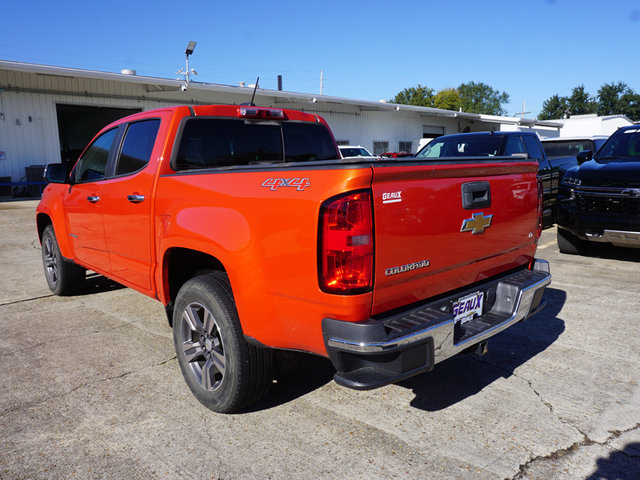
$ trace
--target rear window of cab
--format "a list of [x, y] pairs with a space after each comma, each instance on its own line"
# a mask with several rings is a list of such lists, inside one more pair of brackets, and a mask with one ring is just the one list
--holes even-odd
[[192, 117], [185, 120], [182, 126], [177, 152], [172, 160], [172, 166], [177, 170], [200, 168], [209, 168], [282, 163], [331, 160], [340, 158], [331, 134], [323, 124], [304, 122], [284, 121], [280, 122], [272, 121], [203, 117]]

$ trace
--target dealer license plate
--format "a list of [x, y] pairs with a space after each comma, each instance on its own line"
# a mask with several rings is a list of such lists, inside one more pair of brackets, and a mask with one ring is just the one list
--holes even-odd
[[482, 315], [484, 295], [482, 291], [478, 291], [460, 298], [455, 302], [453, 303], [452, 312], [455, 322], [458, 323], [463, 324], [471, 320], [476, 316]]

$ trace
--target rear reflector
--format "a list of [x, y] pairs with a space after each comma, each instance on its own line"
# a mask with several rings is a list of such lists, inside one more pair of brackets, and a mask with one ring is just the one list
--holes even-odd
[[359, 191], [330, 199], [323, 203], [320, 213], [319, 237], [319, 283], [321, 290], [328, 293], [343, 294], [355, 294], [371, 291], [373, 284], [373, 229], [371, 195], [370, 191]]

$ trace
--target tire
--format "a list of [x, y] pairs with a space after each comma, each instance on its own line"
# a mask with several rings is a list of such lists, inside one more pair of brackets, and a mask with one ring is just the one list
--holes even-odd
[[231, 289], [227, 276], [222, 271], [191, 278], [182, 287], [177, 295], [173, 316], [173, 332], [175, 349], [182, 374], [192, 393], [204, 406], [218, 413], [232, 413], [257, 401], [266, 393], [272, 382], [272, 356], [270, 350], [247, 343], [243, 335]]
[[578, 238], [572, 234], [565, 230], [558, 227], [557, 230], [557, 240], [559, 251], [563, 253], [576, 255], [581, 254], [585, 251], [585, 246], [584, 241]]
[[61, 296], [70, 295], [77, 292], [83, 286], [86, 274], [86, 270], [73, 262], [63, 257], [60, 251], [52, 224], [48, 225], [44, 230], [41, 238], [42, 244], [42, 257], [45, 276], [50, 290], [55, 294]]

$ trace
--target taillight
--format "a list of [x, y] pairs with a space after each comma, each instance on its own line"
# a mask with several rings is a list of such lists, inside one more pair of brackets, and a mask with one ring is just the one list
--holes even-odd
[[359, 191], [333, 198], [324, 202], [320, 209], [319, 238], [319, 282], [321, 290], [328, 293], [343, 294], [352, 294], [363, 293], [371, 290], [373, 285], [373, 228], [371, 195], [370, 191]]
[[537, 204], [538, 210], [538, 223], [536, 235], [536, 242], [541, 236], [543, 225], [543, 186], [541, 178], [537, 176], [537, 186], [538, 200]]

